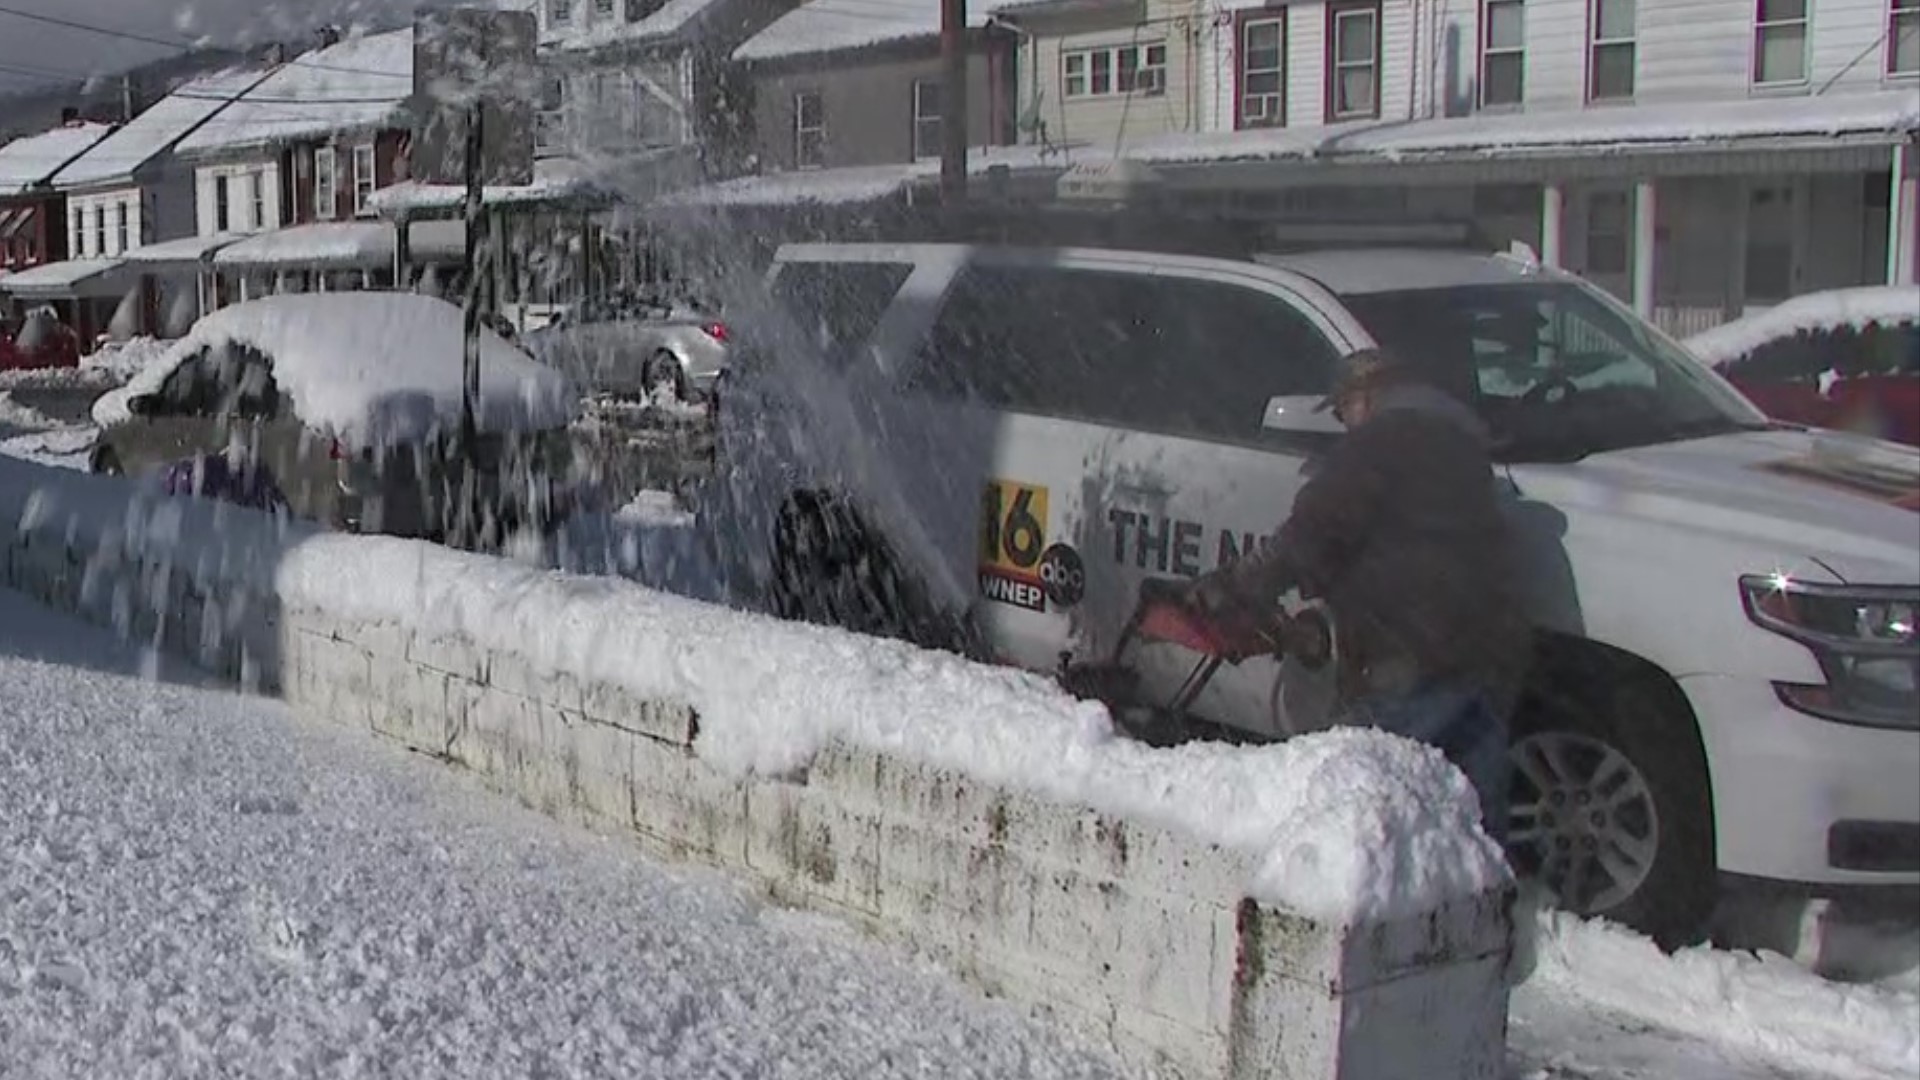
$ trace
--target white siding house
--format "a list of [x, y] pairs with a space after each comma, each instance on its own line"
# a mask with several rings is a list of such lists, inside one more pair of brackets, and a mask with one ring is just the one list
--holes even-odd
[[[1319, 216], [1392, 212], [1473, 218], [1495, 235], [1536, 245], [1546, 259], [1581, 272], [1676, 331], [1692, 331], [1807, 290], [1914, 278], [1920, 253], [1915, 211], [1920, 129], [1920, 0], [1217, 0], [1052, 0], [999, 10], [1026, 34], [1022, 101], [1046, 126], [1022, 124], [1023, 141], [1062, 144], [1072, 156], [1129, 156], [1154, 163], [1172, 182], [1246, 206]], [[1165, 40], [1166, 88], [1074, 107], [1072, 53], [1083, 46]]]

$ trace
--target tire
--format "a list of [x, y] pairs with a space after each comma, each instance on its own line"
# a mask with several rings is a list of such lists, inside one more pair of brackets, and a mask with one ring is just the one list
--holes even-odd
[[124, 476], [123, 466], [114, 451], [108, 447], [102, 447], [95, 450], [90, 459], [90, 469], [93, 474], [111, 476]]
[[816, 493], [798, 493], [783, 504], [775, 523], [772, 602], [775, 614], [783, 618], [838, 627], [860, 633], [904, 640], [916, 645], [974, 656], [981, 655], [978, 640], [967, 622], [937, 610], [879, 537], [838, 501]]
[[664, 396], [670, 402], [676, 403], [687, 399], [684, 372], [677, 357], [670, 351], [663, 349], [654, 354], [642, 369], [642, 389], [645, 400], [651, 402], [660, 400]]
[[1703, 941], [1717, 898], [1715, 831], [1706, 761], [1694, 718], [1681, 692], [1663, 677], [1604, 658], [1548, 665], [1517, 709], [1512, 744], [1512, 810], [1508, 852], [1517, 875], [1543, 886], [1561, 910], [1609, 919], [1646, 933], [1666, 951]]

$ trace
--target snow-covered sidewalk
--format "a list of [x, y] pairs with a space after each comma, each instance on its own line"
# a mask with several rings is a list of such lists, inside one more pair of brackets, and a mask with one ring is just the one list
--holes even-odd
[[714, 874], [656, 866], [620, 839], [598, 838], [520, 809], [442, 767], [356, 733], [299, 723], [277, 704], [140, 678], [141, 658], [106, 637], [0, 592], [0, 1077], [534, 1077], [1117, 1077], [1112, 1061], [838, 925], [777, 910]]

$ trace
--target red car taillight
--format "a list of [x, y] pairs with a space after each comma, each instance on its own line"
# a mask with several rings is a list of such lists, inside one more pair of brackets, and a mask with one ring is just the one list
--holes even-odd
[[720, 322], [712, 322], [702, 326], [703, 332], [718, 342], [724, 343], [729, 340], [729, 331], [726, 325]]

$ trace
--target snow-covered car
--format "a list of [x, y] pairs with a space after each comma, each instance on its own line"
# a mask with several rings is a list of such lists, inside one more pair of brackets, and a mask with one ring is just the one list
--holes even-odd
[[535, 356], [569, 374], [585, 388], [596, 393], [653, 400], [686, 400], [708, 392], [727, 364], [730, 330], [720, 314], [707, 304], [688, 299], [644, 298], [635, 300], [598, 302], [565, 309], [545, 326], [526, 335], [524, 345]]
[[[92, 415], [102, 430], [90, 464], [99, 473], [141, 473], [237, 445], [265, 464], [284, 491], [292, 513], [344, 529], [410, 536], [443, 537], [451, 522], [448, 503], [467, 455], [457, 444], [463, 397], [462, 312], [444, 301], [419, 295], [345, 293], [280, 296], [243, 303], [210, 314], [125, 386], [96, 401]], [[566, 378], [483, 329], [475, 420], [479, 432], [477, 489], [484, 505], [502, 526], [547, 525], [566, 510], [564, 478], [572, 456], [568, 425], [578, 412], [578, 395]]]
[[1770, 416], [1783, 421], [1865, 434], [1920, 446], [1920, 286], [1906, 285], [1832, 290], [1803, 295], [1687, 339], [1688, 348], [1719, 371]]
[[[718, 403], [722, 490], [708, 503], [721, 531], [745, 539], [728, 573], [788, 615], [878, 629], [1052, 674], [1072, 659], [1108, 656], [1145, 578], [1197, 576], [1245, 552], [1283, 520], [1315, 457], [1340, 436], [1336, 422], [1316, 411], [1339, 356], [1376, 344], [1415, 359], [1497, 433], [1501, 495], [1523, 544], [1520, 565], [1538, 637], [1531, 681], [1515, 715], [1514, 863], [1556, 890], [1563, 906], [1642, 926], [1672, 944], [1700, 934], [1718, 896], [1719, 872], [1827, 891], [1920, 886], [1919, 508], [1920, 454], [1889, 443], [1778, 428], [1680, 347], [1601, 291], [1526, 256], [1431, 250], [1352, 250], [1233, 259], [1123, 250], [823, 243], [782, 248], [767, 280], [776, 310], [743, 326], [743, 351]], [[1222, 671], [1192, 705], [1197, 718], [1262, 738], [1282, 737], [1329, 723], [1327, 671], [1258, 658]], [[1143, 681], [1170, 701], [1192, 653], [1145, 659]]]

